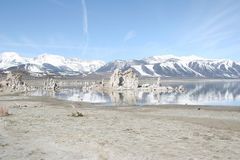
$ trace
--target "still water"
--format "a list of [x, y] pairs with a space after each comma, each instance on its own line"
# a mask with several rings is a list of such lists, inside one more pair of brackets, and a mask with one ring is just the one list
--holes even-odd
[[204, 81], [202, 82], [182, 82], [167, 84], [166, 85], [174, 86], [183, 85], [186, 90], [186, 93], [159, 93], [161, 94], [140, 91], [136, 92], [132, 91], [116, 92], [112, 92], [108, 93], [104, 92], [88, 91], [84, 91], [79, 88], [67, 88], [63, 89], [56, 93], [39, 90], [31, 93], [31, 96], [50, 96], [61, 99], [72, 101], [78, 101], [96, 103], [100, 103], [112, 105], [126, 105], [130, 104], [135, 105], [147, 105], [170, 104], [180, 104], [217, 105], [223, 105], [240, 106], [240, 81]]

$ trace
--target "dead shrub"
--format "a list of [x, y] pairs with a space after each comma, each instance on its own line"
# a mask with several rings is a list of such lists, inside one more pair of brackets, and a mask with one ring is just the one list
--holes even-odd
[[75, 112], [73, 112], [71, 116], [74, 117], [83, 117], [84, 116], [81, 112], [77, 111]]
[[0, 117], [4, 116], [8, 116], [9, 115], [8, 108], [6, 107], [0, 106]]

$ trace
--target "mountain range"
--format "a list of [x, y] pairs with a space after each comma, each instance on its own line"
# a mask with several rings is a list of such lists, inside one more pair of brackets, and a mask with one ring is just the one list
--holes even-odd
[[88, 74], [94, 72], [99, 68], [105, 64], [105, 62], [98, 60], [88, 61], [84, 61], [77, 58], [66, 58], [62, 56], [49, 54], [43, 54], [33, 58], [29, 58], [23, 57], [18, 54], [14, 52], [5, 52], [0, 54], [0, 70], [4, 72], [5, 71], [11, 71], [18, 70], [28, 72], [34, 75], [49, 75], [47, 74], [56, 75], [75, 75]]
[[165, 77], [194, 78], [240, 78], [240, 62], [230, 60], [222, 59], [208, 59], [200, 57], [194, 56], [185, 56], [179, 57], [171, 55], [159, 56], [155, 56], [149, 57], [139, 60], [117, 60], [106, 63], [102, 61], [98, 60], [87, 61], [81, 60], [77, 58], [66, 58], [62, 56], [56, 55], [47, 54], [43, 54], [33, 58], [29, 58], [23, 57], [18, 54], [14, 52], [5, 52], [0, 54], [0, 72], [13, 71], [18, 70], [27, 72], [33, 75], [45, 75], [49, 74], [58, 75], [84, 75], [93, 73], [97, 74], [101, 74], [112, 73], [116, 69], [126, 70], [131, 68], [137, 73], [141, 76], [154, 77], [160, 76], [161, 77]]

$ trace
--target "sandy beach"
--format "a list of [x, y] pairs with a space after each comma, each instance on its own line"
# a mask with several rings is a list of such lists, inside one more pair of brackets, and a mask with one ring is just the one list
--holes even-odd
[[[7, 106], [11, 115], [4, 117], [0, 117], [0, 160], [13, 160], [40, 159], [44, 160], [51, 159], [63, 159], [67, 160], [72, 159], [77, 160], [81, 159], [124, 160], [130, 159], [143, 160], [160, 160], [182, 159], [193, 160], [202, 159], [206, 160], [219, 159], [223, 160], [228, 159], [235, 160], [239, 159], [240, 153], [240, 108], [229, 108], [193, 106], [148, 106], [142, 107], [136, 106], [114, 107], [95, 106], [91, 104], [65, 101], [47, 97], [1, 96], [0, 106]], [[72, 117], [72, 113], [77, 111], [81, 112], [84, 117]]]

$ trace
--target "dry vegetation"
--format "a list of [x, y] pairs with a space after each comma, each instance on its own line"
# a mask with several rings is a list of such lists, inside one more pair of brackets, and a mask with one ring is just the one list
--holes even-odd
[[0, 117], [4, 116], [8, 116], [9, 115], [8, 108], [6, 107], [0, 106]]

